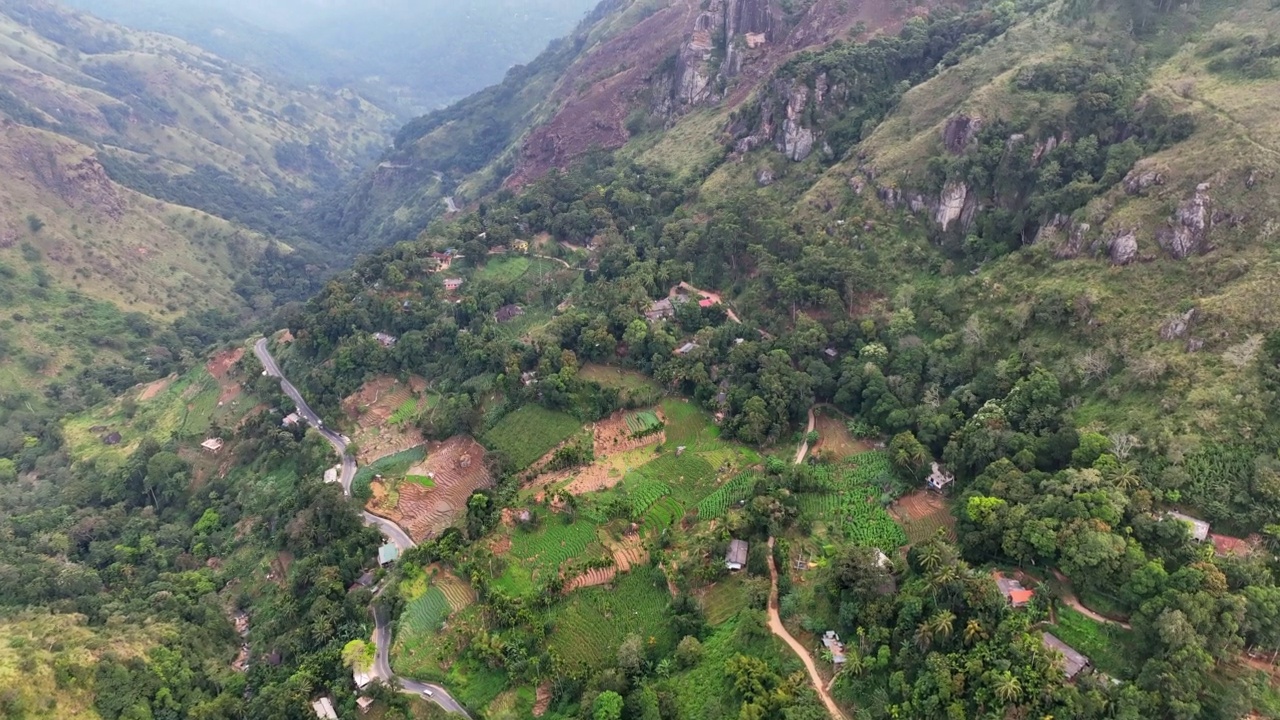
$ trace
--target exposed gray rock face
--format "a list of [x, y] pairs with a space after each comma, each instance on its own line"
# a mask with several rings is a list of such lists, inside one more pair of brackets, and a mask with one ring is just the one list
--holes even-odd
[[968, 189], [966, 183], [955, 181], [950, 181], [943, 188], [935, 216], [935, 220], [945, 232], [953, 222], [960, 220], [965, 208], [968, 197]]
[[944, 147], [953, 154], [958, 155], [962, 154], [975, 138], [982, 127], [982, 118], [958, 113], [947, 120], [942, 131], [942, 139]]
[[1136, 235], [1133, 230], [1128, 230], [1112, 238], [1109, 243], [1109, 256], [1113, 265], [1126, 265], [1133, 261], [1137, 255], [1138, 247]]
[[1194, 254], [1203, 253], [1209, 249], [1208, 236], [1212, 218], [1209, 192], [1210, 186], [1206, 182], [1198, 185], [1192, 197], [1182, 202], [1170, 219], [1169, 226], [1158, 231], [1156, 238], [1158, 243], [1175, 259], [1184, 259]]
[[761, 167], [756, 174], [756, 182], [762, 187], [766, 187], [772, 185], [775, 180], [775, 177], [772, 169], [768, 167]]
[[1163, 174], [1155, 170], [1139, 170], [1135, 168], [1128, 175], [1123, 182], [1126, 193], [1133, 195], [1139, 194], [1150, 187], [1164, 184], [1165, 179]]
[[1185, 313], [1169, 318], [1162, 326], [1159, 334], [1161, 339], [1166, 341], [1188, 337], [1187, 336], [1199, 313], [1196, 308], [1192, 308]]
[[786, 107], [786, 115], [777, 144], [779, 151], [795, 162], [802, 161], [811, 154], [815, 141], [814, 130], [803, 126], [801, 121], [809, 98], [809, 88], [799, 83], [788, 95]]
[[855, 175], [849, 178], [849, 185], [855, 194], [860, 196], [863, 192], [866, 186], [866, 182], [862, 177]]
[[[663, 108], [668, 112], [680, 113], [690, 108], [718, 101], [721, 96], [717, 89], [724, 86], [723, 81], [740, 73], [750, 49], [773, 42], [775, 33], [774, 11], [771, 0], [704, 0], [700, 11], [694, 19], [691, 33], [678, 52], [672, 91], [672, 106]], [[714, 62], [716, 38], [726, 38], [724, 59]]]

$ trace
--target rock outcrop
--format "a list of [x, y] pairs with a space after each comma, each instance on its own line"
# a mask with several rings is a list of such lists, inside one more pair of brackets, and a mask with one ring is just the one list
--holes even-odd
[[1115, 265], [1126, 265], [1132, 262], [1137, 256], [1138, 248], [1136, 233], [1132, 230], [1127, 230], [1111, 238], [1108, 244], [1108, 251], [1111, 262]]
[[949, 117], [944, 126], [942, 132], [942, 142], [947, 151], [955, 155], [963, 154], [976, 137], [982, 127], [982, 118], [961, 114]]
[[[766, 46], [774, 40], [775, 15], [771, 0], [706, 0], [694, 21], [689, 35], [677, 52], [674, 76], [672, 80], [671, 104], [659, 109], [669, 116], [703, 105], [718, 101], [727, 81], [742, 72], [747, 52]], [[717, 54], [718, 44], [724, 50]]]
[[802, 161], [811, 154], [816, 138], [814, 130], [805, 126], [802, 121], [809, 98], [809, 87], [796, 83], [787, 97], [784, 120], [776, 143], [777, 149], [793, 161]]
[[1182, 314], [1173, 316], [1162, 324], [1159, 334], [1162, 340], [1170, 341], [1187, 337], [1198, 315], [1197, 308], [1192, 308]]
[[1209, 249], [1208, 235], [1212, 222], [1211, 201], [1208, 183], [1201, 183], [1190, 198], [1183, 201], [1170, 219], [1168, 226], [1159, 230], [1156, 235], [1157, 243], [1176, 259], [1184, 259], [1194, 254], [1201, 254]]
[[965, 182], [950, 181], [943, 188], [935, 214], [935, 220], [944, 232], [948, 230], [952, 223], [961, 220], [964, 214], [968, 199], [969, 190]]

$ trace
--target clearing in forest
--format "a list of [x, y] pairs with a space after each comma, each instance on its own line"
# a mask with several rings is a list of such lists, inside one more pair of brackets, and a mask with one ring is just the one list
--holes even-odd
[[502, 453], [517, 470], [524, 470], [580, 429], [582, 423], [567, 414], [547, 409], [531, 403], [508, 414], [482, 436], [481, 441], [491, 451]]
[[[395, 477], [388, 476], [381, 482], [373, 483], [374, 498], [368, 504], [368, 510], [396, 522], [416, 541], [420, 542], [436, 535], [456, 522], [466, 513], [466, 501], [476, 490], [491, 485], [492, 479], [485, 464], [485, 450], [471, 437], [457, 436], [443, 443], [433, 443], [426, 446], [426, 458], [411, 458], [412, 465]], [[413, 478], [422, 478], [425, 482]]]
[[853, 456], [874, 449], [870, 443], [856, 438], [848, 431], [847, 418], [830, 408], [818, 408], [815, 412], [815, 429], [820, 437], [812, 452], [814, 457], [822, 461], [839, 462]]
[[375, 460], [422, 444], [425, 440], [413, 422], [420, 411], [432, 405], [432, 396], [426, 393], [427, 383], [421, 378], [412, 376], [406, 384], [391, 376], [382, 376], [366, 383], [355, 393], [345, 399], [341, 405], [345, 413], [355, 420], [356, 428], [353, 438], [359, 448], [358, 461], [363, 465]]
[[955, 542], [955, 520], [946, 501], [935, 493], [924, 491], [917, 491], [900, 498], [890, 507], [890, 513], [901, 523], [906, 534], [908, 543], [914, 545], [931, 540], [941, 530], [950, 542]]
[[547, 612], [553, 628], [549, 638], [549, 645], [570, 667], [591, 668], [616, 658], [618, 647], [629, 634], [636, 633], [652, 646], [651, 651], [660, 657], [670, 652], [676, 641], [668, 615], [668, 609], [671, 599], [663, 574], [655, 568], [644, 566], [616, 578], [611, 587], [592, 587], [573, 593]]
[[814, 489], [798, 495], [797, 502], [802, 517], [813, 523], [822, 523], [831, 540], [841, 539], [863, 547], [874, 547], [888, 553], [907, 543], [906, 533], [884, 508], [888, 500], [901, 484], [890, 463], [887, 454], [880, 452], [869, 452], [857, 455], [845, 464], [805, 466], [807, 484]]

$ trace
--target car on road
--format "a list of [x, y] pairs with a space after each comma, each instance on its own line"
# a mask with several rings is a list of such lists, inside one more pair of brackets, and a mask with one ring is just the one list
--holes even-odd
[[425, 698], [433, 698], [434, 694], [433, 690], [429, 689], [425, 689], [422, 693]]

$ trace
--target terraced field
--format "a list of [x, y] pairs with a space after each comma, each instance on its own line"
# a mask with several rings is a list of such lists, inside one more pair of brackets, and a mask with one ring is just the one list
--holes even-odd
[[629, 633], [636, 633], [645, 638], [654, 638], [658, 656], [666, 655], [674, 646], [675, 640], [666, 619], [670, 598], [664, 576], [654, 568], [640, 567], [627, 574], [618, 576], [611, 588], [595, 587], [573, 593], [549, 612], [552, 629], [548, 644], [569, 664], [585, 668], [597, 666], [616, 657], [617, 648]]
[[525, 469], [580, 429], [582, 424], [569, 415], [544, 408], [538, 405], [526, 405], [506, 415], [481, 438], [484, 446], [490, 450], [504, 454], [518, 471]]
[[824, 490], [801, 494], [797, 500], [801, 512], [811, 520], [826, 522], [829, 530], [847, 541], [863, 546], [879, 548], [887, 552], [906, 544], [908, 538], [902, 527], [894, 521], [880, 501], [887, 488], [892, 488], [898, 482], [886, 455], [880, 452], [869, 452], [856, 455], [848, 465], [817, 465], [808, 469], [810, 482]]
[[439, 630], [441, 625], [453, 610], [447, 598], [439, 587], [432, 586], [420, 597], [410, 602], [405, 608], [399, 622], [399, 632], [406, 633], [409, 637], [422, 638], [433, 634]]
[[520, 530], [514, 531], [511, 536], [511, 546], [507, 554], [512, 562], [507, 566], [510, 572], [517, 563], [536, 582], [559, 573], [563, 565], [570, 561], [605, 556], [605, 549], [597, 538], [595, 525], [584, 518], [566, 526], [557, 516], [547, 520], [543, 526], [531, 532]]

